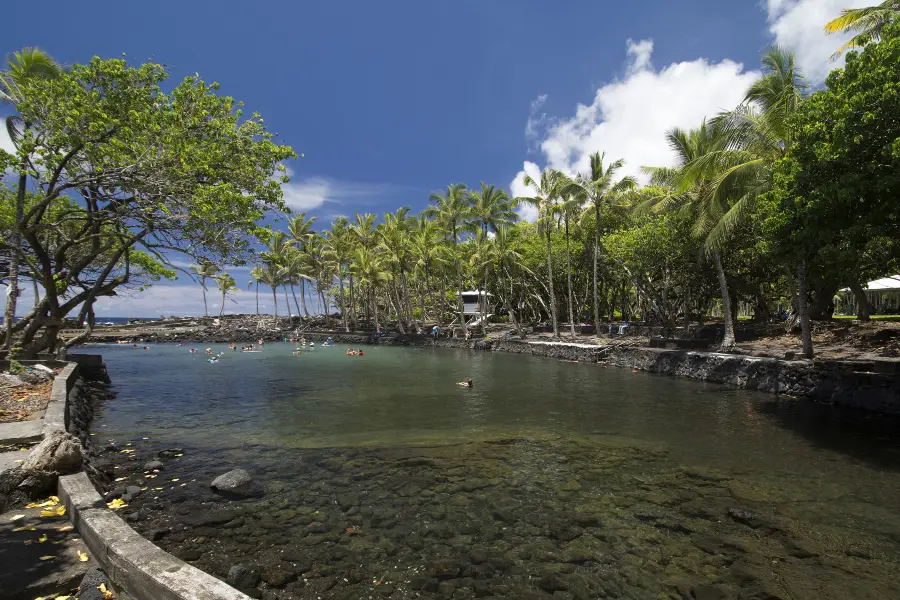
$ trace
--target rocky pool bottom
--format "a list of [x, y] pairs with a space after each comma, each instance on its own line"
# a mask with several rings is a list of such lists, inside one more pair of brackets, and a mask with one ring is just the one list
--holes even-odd
[[[119, 510], [136, 529], [164, 549], [256, 597], [276, 599], [445, 598], [603, 598], [720, 600], [729, 598], [764, 599], [894, 599], [900, 596], [900, 516], [856, 497], [845, 485], [829, 484], [825, 473], [801, 477], [718, 471], [674, 464], [664, 447], [614, 437], [537, 435], [513, 439], [489, 439], [460, 444], [388, 448], [289, 449], [250, 445], [212, 452], [199, 448], [160, 449], [152, 440], [102, 449], [94, 464], [110, 477], [108, 500], [124, 494], [127, 506]], [[265, 491], [261, 497], [226, 499], [209, 488], [211, 480], [234, 467], [245, 467]]]

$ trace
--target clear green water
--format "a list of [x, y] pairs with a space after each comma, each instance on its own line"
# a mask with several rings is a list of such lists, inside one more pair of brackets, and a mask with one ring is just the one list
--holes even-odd
[[[118, 397], [101, 407], [94, 425], [96, 443], [132, 444], [135, 454], [105, 453], [127, 480], [149, 488], [128, 510], [143, 509], [139, 530], [170, 529], [158, 544], [223, 578], [232, 564], [256, 562], [263, 576], [256, 588], [271, 598], [447, 597], [674, 598], [900, 598], [900, 428], [895, 420], [840, 411], [811, 403], [605, 367], [519, 355], [433, 349], [365, 347], [365, 357], [345, 357], [343, 345], [292, 357], [290, 345], [275, 344], [253, 354], [227, 353], [217, 365], [183, 347], [155, 346], [146, 351], [120, 346], [88, 347], [104, 355]], [[247, 468], [267, 489], [263, 498], [227, 502], [207, 490], [211, 478], [236, 466]], [[165, 448], [182, 448], [184, 456], [170, 459], [158, 477], [145, 478], [139, 466]], [[226, 514], [206, 524], [196, 516], [224, 510]], [[472, 377], [475, 389], [458, 388], [455, 381]]]

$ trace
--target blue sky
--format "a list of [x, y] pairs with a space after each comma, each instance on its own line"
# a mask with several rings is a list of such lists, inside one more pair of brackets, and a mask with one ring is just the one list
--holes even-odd
[[[286, 200], [296, 209], [307, 210], [325, 224], [337, 215], [352, 215], [354, 211], [380, 213], [408, 204], [415, 212], [426, 206], [429, 193], [459, 180], [473, 186], [482, 180], [522, 193], [522, 178], [548, 165], [572, 172], [584, 167], [588, 153], [600, 150], [626, 159], [628, 173], [645, 164], [665, 164], [670, 158], [661, 133], [673, 126], [690, 127], [705, 115], [733, 107], [757, 74], [760, 52], [774, 41], [792, 48], [814, 84], [836, 65], [827, 61], [841, 39], [822, 35], [821, 26], [842, 8], [869, 4], [867, 0], [696, 0], [613, 3], [590, 0], [519, 0], [271, 2], [181, 2], [41, 2], [42, 13], [57, 16], [35, 25], [33, 9], [16, 2], [4, 12], [7, 22], [0, 52], [37, 45], [65, 64], [123, 55], [135, 63], [151, 60], [168, 65], [175, 80], [195, 72], [261, 113], [271, 128], [305, 157], [290, 165], [294, 179], [285, 189]], [[199, 288], [184, 276], [177, 284], [162, 285], [133, 298], [113, 298], [97, 312], [107, 315], [203, 314]], [[244, 292], [226, 310], [254, 311], [253, 296]], [[240, 286], [246, 285], [246, 271], [235, 271]], [[264, 310], [271, 310], [271, 294], [263, 294]]]

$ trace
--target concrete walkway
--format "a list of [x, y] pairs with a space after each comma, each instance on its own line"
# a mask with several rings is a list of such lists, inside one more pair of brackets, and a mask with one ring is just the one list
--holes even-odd
[[0, 444], [15, 444], [29, 442], [36, 442], [42, 440], [42, 431], [44, 420], [43, 418], [33, 420], [9, 423], [0, 423]]
[[[64, 505], [58, 504], [42, 508], [22, 508], [0, 515], [0, 600], [30, 599], [55, 594], [72, 594], [87, 570], [98, 564], [88, 554], [86, 545], [71, 525], [67, 515], [54, 514]], [[41, 516], [41, 510], [53, 512], [54, 516]], [[84, 562], [82, 556], [88, 558]]]

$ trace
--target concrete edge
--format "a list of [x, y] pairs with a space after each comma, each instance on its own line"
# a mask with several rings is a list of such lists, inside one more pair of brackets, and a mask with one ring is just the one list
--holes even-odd
[[108, 508], [85, 473], [81, 473], [60, 477], [58, 495], [65, 504], [71, 521], [82, 536], [88, 548], [114, 582], [137, 600], [249, 600], [249, 597], [216, 578], [174, 557], [141, 536]]
[[78, 376], [78, 365], [72, 362], [67, 364], [54, 380], [50, 400], [43, 418], [42, 436], [46, 437], [55, 431], [67, 431], [68, 396]]

